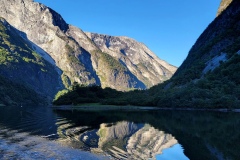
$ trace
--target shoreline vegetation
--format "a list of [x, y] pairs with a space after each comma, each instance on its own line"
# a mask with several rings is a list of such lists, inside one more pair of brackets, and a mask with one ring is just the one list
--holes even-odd
[[103, 105], [136, 106], [150, 106], [159, 107], [176, 108], [217, 109], [226, 108], [230, 110], [239, 109], [240, 99], [240, 78], [239, 74], [240, 68], [240, 54], [236, 53], [229, 56], [229, 60], [225, 63], [221, 63], [220, 66], [213, 70], [206, 73], [202, 78], [194, 77], [190, 80], [186, 80], [187, 77], [182, 77], [178, 75], [163, 83], [146, 90], [131, 90], [127, 92], [123, 92], [108, 88], [101, 88], [101, 86], [86, 86], [75, 83], [67, 90], [59, 91], [53, 102], [53, 105], [75, 105], [89, 103], [99, 103]]
[[[109, 88], [101, 88], [101, 86], [86, 86], [75, 83], [68, 89], [63, 90], [57, 93], [54, 100], [52, 104], [56, 106], [69, 105], [78, 106], [76, 105], [89, 104], [96, 103], [103, 106], [113, 107], [114, 106], [136, 106], [141, 107], [150, 106], [160, 108], [178, 109], [177, 108], [186, 110], [190, 109], [211, 110], [232, 110], [239, 109], [240, 100], [238, 99], [240, 91], [239, 86], [232, 85], [229, 89], [227, 84], [222, 85], [225, 81], [219, 81], [212, 83], [209, 82], [208, 89], [204, 89], [200, 87], [203, 82], [205, 84], [204, 80], [200, 80], [196, 82], [201, 84], [192, 84], [186, 87], [182, 88], [176, 88], [164, 89], [164, 86], [170, 82], [166, 82], [155, 87], [153, 87], [147, 90], [135, 90], [124, 92], [119, 91]], [[218, 86], [212, 90], [210, 86]], [[225, 93], [224, 88], [229, 92]], [[202, 89], [197, 88], [199, 87]], [[121, 107], [118, 108], [122, 109]], [[240, 61], [240, 55], [239, 58]]]
[[71, 105], [64, 105], [56, 106], [54, 105], [50, 107], [54, 109], [55, 110], [61, 110], [70, 111], [74, 110], [81, 111], [111, 111], [115, 110], [120, 111], [146, 111], [159, 110], [157, 111], [163, 110], [167, 110], [172, 111], [170, 110], [177, 111], [204, 111], [223, 112], [233, 112], [240, 113], [240, 109], [232, 109], [224, 108], [218, 109], [200, 108], [166, 108], [162, 107], [144, 106], [134, 106], [128, 105], [124, 106], [112, 105], [104, 105], [97, 103], [85, 103], [87, 104]]
[[102, 88], [99, 86], [82, 86], [75, 84], [67, 90], [60, 91], [53, 102], [54, 105], [74, 105], [88, 103], [100, 103], [104, 105], [117, 105], [124, 106], [128, 105], [139, 106], [151, 106], [172, 108], [187, 109], [189, 108], [211, 110], [221, 110], [226, 108], [226, 110], [234, 110], [240, 108], [240, 35], [240, 30], [238, 26], [240, 21], [240, 10], [235, 9], [240, 6], [240, 1], [235, 0], [231, 3], [222, 14], [217, 17], [213, 22], [209, 24], [205, 31], [201, 34], [189, 51], [188, 56], [170, 79], [145, 90], [133, 89], [133, 88], [128, 92], [122, 92], [107, 88]]
[[73, 105], [64, 105], [56, 106], [52, 106], [53, 109], [62, 110], [73, 110], [90, 111], [99, 111], [122, 110], [151, 110], [155, 110], [159, 109], [155, 107], [141, 106], [132, 106], [128, 105], [124, 106], [112, 105], [104, 105], [97, 103], [85, 103], [87, 104]]

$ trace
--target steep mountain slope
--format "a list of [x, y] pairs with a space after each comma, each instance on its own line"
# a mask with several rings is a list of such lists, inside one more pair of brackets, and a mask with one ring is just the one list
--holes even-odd
[[135, 91], [127, 93], [114, 99], [110, 99], [104, 103], [111, 104], [115, 104], [119, 101], [123, 104], [142, 105], [165, 107], [180, 107], [182, 108], [187, 107], [192, 108], [196, 107], [203, 108], [239, 108], [240, 100], [240, 0], [233, 0], [231, 4], [211, 23], [201, 35], [191, 49], [187, 57], [183, 63], [178, 69], [171, 79], [163, 83], [153, 87], [146, 91]]
[[[240, 51], [240, 1], [236, 0], [233, 0], [231, 4], [211, 23], [201, 35], [191, 49], [186, 59], [174, 75], [171, 80], [164, 84], [154, 88], [150, 91], [157, 96], [161, 96], [155, 99], [158, 106], [177, 107], [212, 107], [216, 108], [221, 107], [228, 108], [239, 107], [240, 101], [240, 76]], [[159, 89], [159, 91], [155, 90]]]
[[[70, 80], [75, 81], [81, 83], [86, 83], [91, 84], [95, 83], [99, 84], [99, 82], [91, 64], [90, 54], [80, 47], [78, 43], [72, 38], [67, 36], [66, 32], [69, 28], [69, 26], [63, 19], [60, 15], [51, 9], [41, 4], [33, 2], [32, 0], [0, 0], [3, 2], [1, 6], [1, 14], [8, 22], [19, 30], [25, 33], [30, 40], [49, 54], [56, 64], [63, 72], [62, 78], [67, 86]], [[34, 50], [35, 46], [32, 47]]]
[[134, 74], [137, 78], [149, 87], [155, 85], [168, 79], [174, 74], [177, 68], [173, 66], [160, 59], [153, 53], [143, 44], [138, 42], [133, 39], [126, 37], [117, 37], [105, 35], [94, 33], [86, 33], [89, 38], [94, 42], [101, 51], [107, 53], [116, 59], [128, 68], [130, 72]]
[[[9, 23], [19, 30], [26, 34], [27, 38], [35, 44], [31, 46], [36, 52], [40, 52], [44, 55], [50, 55], [46, 60], [55, 65], [63, 71], [61, 76], [64, 84], [67, 87], [75, 82], [82, 84], [89, 85], [96, 84], [105, 87], [111, 87], [120, 90], [128, 90], [131, 88], [140, 88], [144, 89], [159, 83], [164, 80], [169, 79], [176, 69], [176, 68], [162, 61], [144, 46], [142, 45], [140, 50], [134, 52], [139, 55], [143, 54], [142, 57], [147, 56], [147, 59], [139, 58], [137, 59], [138, 63], [137, 65], [127, 56], [122, 53], [129, 45], [127, 45], [119, 52], [118, 48], [122, 48], [117, 45], [111, 47], [117, 52], [102, 49], [89, 33], [88, 35], [76, 27], [67, 24], [60, 15], [51, 9], [43, 5], [32, 0], [1, 0], [0, 13]], [[131, 40], [132, 45], [140, 46], [137, 42]], [[125, 39], [121, 42], [128, 43], [129, 39]]]
[[11, 106], [15, 105], [17, 106], [21, 106], [21, 105], [25, 106], [25, 104], [32, 105], [40, 105], [47, 104], [45, 97], [43, 97], [38, 94], [33, 90], [30, 88], [18, 83], [14, 83], [14, 82], [4, 77], [0, 76], [0, 107], [5, 106], [11, 105]]
[[[191, 49], [186, 59], [174, 75], [173, 79], [177, 80], [179, 84], [183, 84], [192, 80], [202, 78], [204, 69], [208, 66], [209, 63], [218, 57], [223, 57], [218, 60], [225, 61], [235, 54], [240, 50], [239, 39], [240, 38], [238, 34], [240, 32], [239, 28], [240, 18], [240, 13], [239, 2], [235, 0], [224, 12], [213, 21], [201, 35]], [[226, 54], [226, 59], [223, 58], [225, 57], [221, 54]]]
[[[3, 96], [1, 96], [2, 101], [6, 104], [16, 103], [37, 102], [37, 94], [41, 95], [42, 98], [45, 97], [45, 102], [52, 99], [59, 89], [63, 88], [62, 87], [59, 75], [56, 68], [31, 49], [31, 42], [28, 41], [20, 36], [22, 34], [13, 27], [4, 19], [0, 17], [0, 73], [2, 81], [1, 88]], [[7, 90], [8, 86], [10, 88]]]

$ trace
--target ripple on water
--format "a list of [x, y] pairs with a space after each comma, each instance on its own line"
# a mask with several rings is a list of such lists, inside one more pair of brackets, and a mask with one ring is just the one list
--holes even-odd
[[[10, 131], [6, 129], [0, 131], [0, 159], [18, 159], [22, 160], [29, 159], [56, 159], [63, 160], [67, 159], [78, 160], [84, 159], [83, 160], [107, 159], [107, 157], [103, 156], [99, 156], [85, 152], [75, 149], [70, 148], [62, 145], [55, 141], [50, 141], [42, 137], [29, 135], [28, 133], [19, 133], [16, 131]], [[12, 135], [10, 136], [3, 136], [1, 135]]]

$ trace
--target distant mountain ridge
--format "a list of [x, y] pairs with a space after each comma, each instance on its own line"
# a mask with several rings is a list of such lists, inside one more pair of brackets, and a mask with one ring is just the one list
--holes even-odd
[[135, 75], [137, 79], [144, 83], [146, 87], [150, 87], [166, 80], [170, 78], [176, 70], [176, 67], [175, 67], [160, 59], [143, 44], [138, 42], [133, 39], [126, 37], [119, 37], [100, 34], [87, 32], [86, 34], [96, 45], [102, 52], [107, 53], [111, 56], [115, 58], [128, 69], [131, 73]]
[[[170, 79], [158, 85], [152, 87], [148, 90], [135, 90], [130, 92], [126, 92], [117, 96], [112, 97], [106, 94], [105, 99], [99, 101], [103, 104], [146, 106], [153, 106], [175, 108], [193, 108], [216, 109], [221, 108], [230, 109], [239, 108], [240, 100], [240, 0], [225, 1], [221, 1], [220, 10], [223, 10], [203, 32], [189, 51], [188, 55], [182, 64]], [[139, 48], [144, 52], [144, 46], [134, 48], [138, 44], [131, 45], [131, 39], [126, 39], [123, 37], [114, 37], [91, 33], [87, 33], [88, 38], [92, 40], [102, 53], [106, 52], [113, 56], [118, 52], [118, 59], [123, 60], [125, 58], [137, 66], [138, 62], [135, 58], [139, 59], [142, 57], [133, 52]], [[77, 102], [81, 100], [82, 96], [75, 97], [75, 92], [84, 88], [79, 87], [61, 96], [56, 100], [62, 104], [68, 104], [68, 102]], [[143, 52], [142, 56], [151, 57], [151, 53], [146, 55]], [[127, 46], [123, 43], [126, 41], [130, 41]], [[115, 43], [117, 43], [117, 47], [114, 47]], [[94, 96], [98, 99], [98, 94]]]
[[[127, 92], [115, 98], [109, 98], [104, 101], [104, 104], [128, 105], [149, 106], [154, 106], [170, 108], [193, 108], [216, 109], [221, 108], [230, 109], [239, 108], [240, 100], [240, 0], [233, 0], [213, 21], [203, 32], [189, 51], [188, 55], [182, 64], [170, 79], [158, 85], [152, 87], [148, 90]], [[220, 9], [225, 2], [230, 2], [223, 0], [220, 6]]]
[[[28, 40], [32, 42], [32, 49], [61, 71], [58, 76], [62, 79], [63, 84], [68, 87], [75, 82], [86, 85], [99, 85], [125, 91], [134, 88], [145, 89], [162, 82], [170, 78], [177, 69], [173, 66], [155, 56], [146, 46], [129, 38], [106, 36], [112, 40], [117, 40], [126, 46], [111, 45], [111, 49], [105, 45], [100, 46], [96, 39], [97, 35], [99, 40], [107, 40], [98, 34], [86, 33], [80, 29], [66, 23], [60, 14], [42, 4], [35, 2], [32, 0], [1, 0], [0, 12], [1, 16], [13, 26], [25, 34]], [[124, 51], [129, 51], [132, 49], [129, 55], [124, 55]], [[105, 50], [103, 46], [107, 47]]]

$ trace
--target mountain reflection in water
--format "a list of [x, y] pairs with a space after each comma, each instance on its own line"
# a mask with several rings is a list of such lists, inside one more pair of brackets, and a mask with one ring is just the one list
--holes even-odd
[[[91, 129], [83, 131], [86, 127], [82, 128], [82, 129], [78, 127], [69, 129], [66, 130], [66, 136], [70, 136], [72, 138], [71, 141], [74, 145], [83, 146], [81, 147], [90, 150], [95, 153], [108, 153], [113, 157], [117, 159], [141, 159], [143, 160], [152, 158], [154, 160], [157, 154], [161, 154], [163, 150], [172, 147], [178, 143], [176, 139], [171, 135], [158, 130], [148, 124], [136, 124], [132, 122], [122, 121], [123, 122], [118, 122], [114, 124], [107, 124], [101, 123], [99, 129]], [[66, 144], [67, 143], [65, 139], [61, 143]]]
[[[59, 159], [80, 159], [87, 155], [89, 159], [108, 159], [110, 154], [112, 158], [119, 159], [176, 159], [214, 159], [239, 159], [240, 155], [239, 151], [240, 147], [240, 132], [238, 128], [240, 124], [239, 113], [204, 112], [202, 111], [143, 111], [134, 112], [126, 111], [106, 111], [102, 112], [70, 111], [52, 110], [52, 108], [42, 107], [26, 107], [22, 108], [16, 107], [11, 108], [1, 107], [0, 110], [0, 158], [11, 159], [21, 159], [29, 157], [32, 158], [38, 158], [55, 157]], [[89, 151], [95, 154], [106, 155], [96, 157], [80, 151]], [[23, 155], [21, 151], [29, 151]]]

